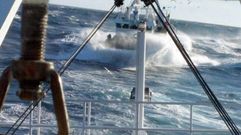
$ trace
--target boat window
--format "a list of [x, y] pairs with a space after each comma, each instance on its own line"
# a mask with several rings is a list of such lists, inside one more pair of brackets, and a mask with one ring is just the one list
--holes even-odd
[[135, 25], [133, 25], [129, 28], [134, 29], [136, 29], [139, 28]]
[[116, 26], [117, 28], [121, 28], [121, 24], [120, 23], [116, 23]]
[[125, 24], [124, 23], [123, 28], [129, 28], [129, 24]]

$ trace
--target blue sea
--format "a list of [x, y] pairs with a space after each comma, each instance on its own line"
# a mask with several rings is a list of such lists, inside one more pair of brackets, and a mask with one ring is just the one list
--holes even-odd
[[[82, 100], [99, 100], [122, 101], [129, 102], [130, 94], [132, 89], [135, 85], [136, 74], [135, 61], [136, 54], [135, 50], [114, 48], [107, 45], [105, 41], [108, 34], [115, 35], [115, 28], [114, 19], [117, 13], [113, 13], [101, 28], [62, 76], [65, 94], [70, 120], [70, 127], [83, 126], [83, 105]], [[171, 20], [171, 24], [175, 27], [177, 34], [191, 58], [213, 91], [239, 128], [241, 128], [241, 37], [241, 28], [175, 20]], [[146, 80], [146, 86], [152, 90], [152, 102], [203, 103], [209, 103], [208, 99], [201, 87], [190, 70], [169, 36], [166, 34], [159, 34], [147, 33]], [[93, 28], [107, 12], [101, 11], [77, 8], [62, 6], [50, 5], [49, 10], [49, 16], [46, 46], [46, 60], [54, 62], [56, 70], [60, 68], [87, 36]], [[145, 127], [156, 128], [188, 129], [190, 126], [190, 107], [187, 105], [145, 105]], [[93, 103], [91, 112], [92, 116], [91, 121], [91, 126], [107, 126], [135, 128], [134, 108], [132, 104], [97, 103]], [[0, 70], [1, 72], [10, 64], [12, 60], [20, 58], [20, 28], [21, 16], [19, 11], [13, 22], [5, 40], [0, 48]], [[227, 129], [216, 111], [211, 105], [207, 106], [202, 105], [200, 106], [193, 106], [193, 129]], [[18, 89], [18, 83], [14, 80], [8, 93], [7, 100], [0, 115], [0, 122], [15, 122], [29, 104], [27, 101], [19, 101], [16, 92]], [[41, 124], [56, 124], [52, 102], [51, 93], [48, 94], [42, 103], [42, 111]], [[92, 135], [130, 135], [132, 130], [96, 130], [91, 130]], [[188, 135], [191, 133], [185, 131], [171, 132], [148, 131], [148, 135]], [[41, 134], [56, 134], [56, 129], [52, 128], [46, 128], [41, 130]], [[28, 128], [21, 128], [16, 134], [29, 134]], [[72, 129], [71, 133], [75, 135], [81, 135], [81, 129]], [[9, 127], [0, 127], [0, 133], [5, 133]], [[198, 132], [193, 134], [203, 135], [212, 134], [205, 132]], [[124, 46], [130, 42], [127, 40], [120, 41]], [[228, 132], [221, 132], [214, 135], [231, 134]], [[27, 120], [24, 124], [29, 124]], [[17, 100], [12, 102], [9, 100]]]

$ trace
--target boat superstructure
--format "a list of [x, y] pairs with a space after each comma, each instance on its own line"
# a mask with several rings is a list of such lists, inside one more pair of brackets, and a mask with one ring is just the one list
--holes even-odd
[[[161, 33], [162, 33], [166, 32], [163, 26], [153, 10], [150, 6], [146, 6], [140, 1], [142, 0], [134, 0], [131, 4], [130, 6], [124, 7], [125, 6], [120, 7], [120, 11], [117, 16], [115, 20], [116, 28], [116, 32], [125, 32], [129, 31], [134, 32], [138, 29], [139, 24], [144, 23], [146, 23], [146, 30], [150, 32]], [[170, 19], [170, 15], [166, 10], [164, 6], [162, 9], [165, 10], [165, 14], [168, 19]]]
[[[119, 7], [119, 11], [116, 17], [115, 18], [115, 27], [116, 31], [114, 36], [110, 34], [107, 36], [106, 43], [109, 46], [117, 49], [121, 49], [134, 50], [135, 48], [134, 44], [136, 44], [136, 34], [138, 30], [139, 25], [143, 24], [144, 22], [146, 25], [146, 30], [148, 33], [163, 34], [167, 34], [167, 32], [156, 15], [151, 6], [145, 6], [143, 2], [140, 1], [142, 0], [135, 0], [128, 6], [124, 6]], [[170, 19], [170, 14], [166, 9], [165, 7], [162, 7], [162, 9], [165, 13], [166, 18], [168, 18], [168, 22]], [[130, 42], [125, 46], [121, 45], [123, 40], [126, 40]]]

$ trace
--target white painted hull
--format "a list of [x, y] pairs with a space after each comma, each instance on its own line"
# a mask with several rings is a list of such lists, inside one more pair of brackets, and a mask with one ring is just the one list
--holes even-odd
[[16, 13], [19, 8], [19, 7], [22, 2], [22, 0], [0, 0], [0, 47], [5, 37], [12, 22]]

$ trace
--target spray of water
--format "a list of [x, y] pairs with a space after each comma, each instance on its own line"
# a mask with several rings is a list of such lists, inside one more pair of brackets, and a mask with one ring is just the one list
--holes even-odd
[[[136, 51], [135, 52], [136, 44], [136, 34], [125, 34], [114, 36], [115, 34], [113, 32], [109, 32], [99, 31], [93, 38], [88, 45], [78, 57], [81, 60], [94, 61], [102, 63], [106, 63], [112, 65], [120, 67], [134, 67], [135, 63]], [[150, 67], [163, 66], [167, 66], [182, 67], [187, 65], [180, 53], [171, 39], [168, 34], [164, 33], [165, 34], [160, 34], [146, 33], [147, 43], [147, 47], [146, 64], [147, 68]], [[202, 65], [219, 65], [219, 62], [204, 55], [193, 48], [193, 43], [196, 43], [190, 37], [183, 33], [179, 32], [178, 36], [183, 44], [184, 47], [193, 60], [197, 66]], [[90, 29], [82, 29], [79, 34], [74, 33], [74, 34], [67, 37], [68, 38], [73, 37], [76, 38], [72, 41], [77, 45], [82, 42], [82, 41], [90, 31]], [[108, 34], [112, 34], [112, 39], [111, 43], [106, 41]], [[79, 40], [75, 40], [77, 38]]]

